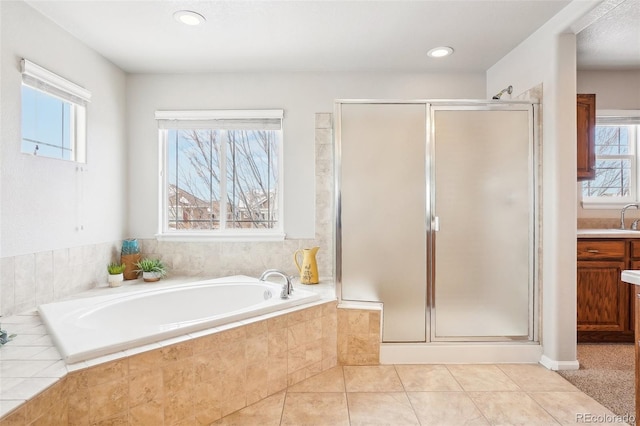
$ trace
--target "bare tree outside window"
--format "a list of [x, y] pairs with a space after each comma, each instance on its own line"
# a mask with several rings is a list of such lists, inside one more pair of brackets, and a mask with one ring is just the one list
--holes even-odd
[[275, 229], [278, 224], [278, 167], [279, 137], [277, 130], [264, 130], [171, 129], [168, 133], [167, 150], [168, 172], [168, 220], [170, 229], [181, 230], [258, 229]]
[[583, 197], [601, 197], [614, 198], [629, 197], [631, 189], [631, 178], [635, 160], [634, 146], [630, 142], [628, 126], [598, 125], [596, 129], [596, 172], [595, 179], [583, 182]]

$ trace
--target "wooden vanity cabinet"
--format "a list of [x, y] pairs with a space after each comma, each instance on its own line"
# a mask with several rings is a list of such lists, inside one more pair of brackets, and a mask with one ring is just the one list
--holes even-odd
[[[620, 239], [579, 239], [577, 243], [577, 320], [578, 342], [633, 342], [633, 331], [630, 305], [631, 301], [629, 285], [621, 281], [621, 271], [631, 268], [632, 241]], [[640, 241], [633, 241], [637, 245], [638, 265], [640, 270]]]
[[588, 180], [595, 179], [595, 149], [596, 101], [595, 94], [577, 94], [577, 181]]

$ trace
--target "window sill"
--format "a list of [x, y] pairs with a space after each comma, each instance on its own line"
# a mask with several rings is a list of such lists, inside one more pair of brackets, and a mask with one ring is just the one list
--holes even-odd
[[276, 242], [285, 240], [286, 234], [280, 232], [266, 233], [253, 232], [241, 233], [217, 233], [175, 232], [170, 233], [156, 234], [157, 241], [198, 242]]

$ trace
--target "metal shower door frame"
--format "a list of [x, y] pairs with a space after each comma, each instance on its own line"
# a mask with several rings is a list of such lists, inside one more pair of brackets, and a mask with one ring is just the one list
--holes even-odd
[[[333, 120], [334, 156], [334, 214], [335, 220], [334, 237], [335, 249], [334, 268], [336, 280], [336, 294], [338, 301], [342, 301], [342, 200], [341, 188], [342, 146], [341, 134], [342, 124], [341, 105], [346, 104], [421, 104], [426, 106], [425, 123], [426, 128], [425, 153], [425, 225], [426, 233], [425, 238], [427, 257], [424, 264], [427, 271], [425, 310], [426, 333], [424, 342], [482, 342], [511, 341], [539, 342], [539, 269], [537, 252], [539, 245], [539, 150], [540, 131], [539, 126], [539, 105], [535, 100], [519, 101], [449, 99], [438, 100], [415, 99], [411, 100], [394, 99], [390, 100], [374, 99], [339, 99], [334, 102]], [[435, 190], [434, 175], [435, 126], [434, 114], [438, 109], [455, 109], [464, 110], [527, 110], [529, 115], [529, 148], [530, 156], [529, 169], [530, 207], [529, 234], [530, 238], [529, 263], [529, 318], [528, 335], [518, 339], [503, 336], [471, 337], [465, 339], [436, 337], [434, 323], [436, 309], [434, 296], [435, 276], [435, 254], [433, 246], [433, 234], [437, 226], [434, 211]]]
[[[427, 103], [427, 168], [428, 184], [427, 189], [430, 193], [427, 198], [430, 202], [428, 206], [427, 217], [432, 226], [428, 235], [428, 281], [427, 295], [428, 299], [427, 318], [428, 342], [533, 342], [539, 341], [539, 267], [538, 263], [539, 231], [539, 143], [540, 133], [538, 125], [539, 119], [539, 103], [532, 101], [463, 100], [434, 100]], [[437, 308], [435, 298], [436, 273], [435, 269], [435, 244], [434, 239], [436, 230], [435, 201], [436, 186], [435, 181], [435, 138], [436, 124], [435, 115], [436, 111], [526, 111], [528, 115], [529, 155], [528, 169], [529, 209], [529, 241], [528, 324], [528, 334], [524, 336], [494, 336], [436, 337]]]

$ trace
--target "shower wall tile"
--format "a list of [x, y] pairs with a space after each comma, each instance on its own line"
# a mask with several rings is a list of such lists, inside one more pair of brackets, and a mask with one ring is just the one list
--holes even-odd
[[330, 113], [316, 113], [315, 117], [316, 125], [316, 129], [330, 129], [332, 126], [332, 114]]

